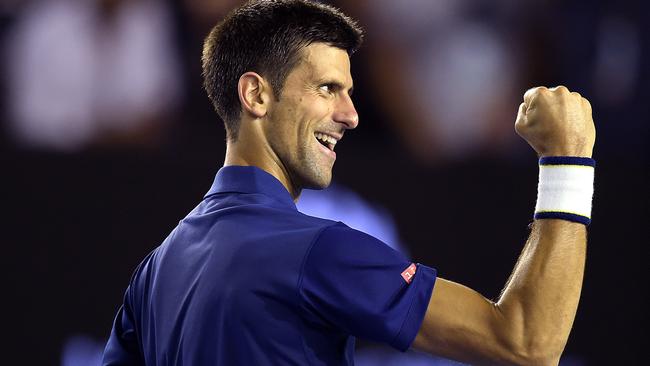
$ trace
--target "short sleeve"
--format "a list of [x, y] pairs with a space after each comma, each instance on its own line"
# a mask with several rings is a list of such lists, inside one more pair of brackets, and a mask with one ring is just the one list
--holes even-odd
[[315, 321], [329, 325], [354, 336], [388, 344], [402, 351], [407, 351], [417, 334], [426, 312], [436, 278], [436, 269], [411, 263], [404, 256], [376, 238], [339, 223], [323, 230], [311, 247], [304, 262], [299, 288], [304, 310]]
[[114, 321], [113, 327], [108, 341], [104, 350], [102, 364], [103, 366], [124, 365], [144, 365], [144, 361], [142, 358], [136, 333], [135, 327], [128, 300], [129, 291], [128, 288], [125, 296], [124, 305], [120, 307]]

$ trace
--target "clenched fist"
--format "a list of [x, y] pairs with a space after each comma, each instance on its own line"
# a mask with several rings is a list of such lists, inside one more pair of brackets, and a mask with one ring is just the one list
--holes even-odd
[[576, 92], [570, 92], [564, 85], [552, 88], [540, 87], [529, 89], [524, 95], [524, 102], [520, 105], [514, 128], [518, 134], [527, 141], [540, 157], [549, 156], [568, 156], [591, 157], [595, 139], [595, 129], [592, 117], [592, 110], [589, 101]]

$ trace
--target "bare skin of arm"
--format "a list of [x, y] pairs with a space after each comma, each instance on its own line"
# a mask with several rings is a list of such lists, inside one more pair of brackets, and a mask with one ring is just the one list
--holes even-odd
[[[531, 233], [518, 261], [497, 302], [490, 301], [478, 293], [464, 286], [441, 278], [437, 280], [423, 323], [413, 345], [417, 349], [465, 362], [489, 365], [557, 365], [568, 338], [577, 309], [583, 279], [586, 250], [586, 229], [584, 225], [558, 219], [544, 219], [533, 222]], [[535, 88], [527, 91], [520, 106], [515, 129], [542, 156], [576, 156], [591, 157], [595, 136], [595, 132], [589, 102], [576, 93], [571, 93], [564, 87], [551, 88]]]

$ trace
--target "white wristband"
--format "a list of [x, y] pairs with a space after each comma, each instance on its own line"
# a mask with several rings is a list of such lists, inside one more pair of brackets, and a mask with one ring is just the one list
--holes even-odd
[[588, 225], [591, 221], [591, 213], [592, 203], [595, 161], [591, 158], [558, 156], [559, 157], [544, 157], [539, 160], [539, 174], [538, 195], [534, 219], [547, 219], [551, 218], [568, 220]]

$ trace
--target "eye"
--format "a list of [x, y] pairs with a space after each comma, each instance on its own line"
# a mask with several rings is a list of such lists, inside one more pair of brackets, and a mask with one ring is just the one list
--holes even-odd
[[328, 83], [326, 84], [320, 85], [319, 88], [322, 91], [328, 94], [332, 94], [336, 92], [337, 88], [336, 84]]

